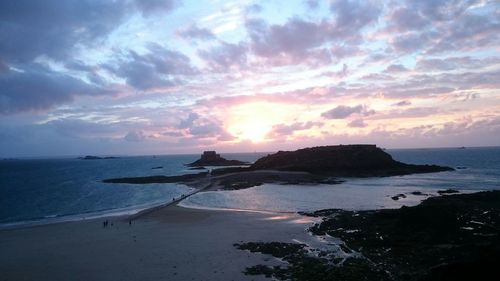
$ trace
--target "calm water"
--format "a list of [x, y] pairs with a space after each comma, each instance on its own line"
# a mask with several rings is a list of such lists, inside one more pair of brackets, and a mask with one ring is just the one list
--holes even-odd
[[[450, 188], [459, 190], [463, 192], [471, 192], [481, 190], [500, 189], [500, 148], [472, 148], [468, 149], [387, 150], [395, 159], [403, 162], [417, 164], [437, 164], [462, 168], [452, 172], [420, 174], [392, 177], [377, 178], [347, 179], [344, 183], [337, 185], [296, 186], [268, 184], [243, 190], [210, 192], [199, 193], [181, 202], [182, 207], [201, 208], [260, 210], [288, 212], [309, 211], [331, 208], [358, 210], [385, 208], [398, 208], [404, 205], [409, 206], [417, 204], [427, 196], [412, 195], [412, 191], [419, 191], [430, 196], [437, 195], [437, 191]], [[396, 201], [390, 198], [398, 194], [405, 194], [406, 198], [402, 198]]]
[[[177, 155], [175, 156], [157, 156], [123, 157], [116, 159], [93, 160], [67, 159], [0, 160], [0, 226], [17, 222], [36, 221], [44, 220], [49, 221], [62, 218], [74, 219], [112, 214], [134, 213], [139, 210], [163, 203], [181, 195], [189, 193], [191, 189], [183, 185], [173, 184], [152, 184], [138, 185], [101, 183], [103, 179], [119, 177], [158, 175], [174, 175], [197, 172], [189, 170], [183, 165], [197, 160], [200, 155]], [[263, 154], [233, 154], [226, 157], [248, 161], [254, 161]], [[151, 169], [160, 166], [164, 168], [158, 169]]]
[[[113, 213], [129, 213], [165, 202], [183, 194], [189, 193], [191, 189], [183, 185], [171, 184], [157, 184], [137, 185], [100, 183], [102, 179], [117, 177], [156, 175], [172, 175], [190, 173], [184, 165], [197, 159], [199, 155], [182, 155], [178, 156], [161, 156], [125, 157], [117, 159], [99, 160], [59, 159], [0, 160], [0, 225], [31, 221], [48, 221], [62, 218], [67, 219], [98, 216]], [[410, 197], [396, 202], [390, 199], [390, 195], [418, 190], [431, 193], [444, 188], [452, 188], [466, 190], [500, 189], [500, 148], [469, 148], [457, 149], [387, 150], [395, 159], [406, 163], [425, 164], [437, 164], [464, 168], [453, 172], [413, 175], [398, 177], [362, 179], [351, 179], [342, 185], [306, 187], [269, 185], [237, 191], [212, 192], [200, 193], [183, 202], [185, 206], [204, 208], [233, 208], [263, 210], [294, 211], [328, 208], [352, 208], [364, 209], [416, 204], [421, 198]], [[226, 154], [226, 158], [253, 162], [264, 154]], [[162, 165], [163, 169], [151, 169]]]

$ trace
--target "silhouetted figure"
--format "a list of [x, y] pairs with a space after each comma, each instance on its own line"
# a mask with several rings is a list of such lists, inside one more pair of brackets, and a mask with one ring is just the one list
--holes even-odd
[[129, 226], [133, 223], [131, 222], [133, 221], [129, 220]]

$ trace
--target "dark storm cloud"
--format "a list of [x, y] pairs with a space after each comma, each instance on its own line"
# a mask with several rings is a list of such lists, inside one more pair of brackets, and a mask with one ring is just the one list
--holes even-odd
[[127, 84], [137, 89], [142, 90], [173, 86], [181, 83], [172, 76], [179, 75], [193, 75], [199, 72], [191, 66], [189, 58], [183, 54], [179, 52], [166, 49], [156, 44], [150, 44], [149, 49], [149, 53], [141, 55], [133, 51], [128, 52], [121, 61], [104, 66], [114, 74], [126, 80]]
[[127, 1], [95, 1], [67, 0], [63, 1], [55, 0], [38, 1], [24, 0], [0, 1], [0, 58], [10, 63], [16, 63], [30, 61], [40, 55], [46, 55], [53, 58], [64, 59], [70, 54], [76, 44], [87, 44], [103, 37], [116, 28], [121, 22], [130, 9]]
[[34, 111], [45, 110], [50, 108], [73, 100], [77, 95], [104, 95], [114, 93], [109, 89], [104, 89], [98, 86], [87, 83], [79, 79], [59, 73], [53, 72], [35, 64], [31, 64], [23, 71], [16, 71], [12, 70], [8, 72], [0, 73], [0, 113], [4, 114], [8, 114], [26, 111]]
[[78, 139], [79, 138], [103, 138], [108, 137], [121, 132], [129, 130], [129, 125], [125, 122], [104, 122], [106, 123], [97, 122], [94, 120], [83, 120], [78, 118], [70, 117], [58, 119], [46, 123], [38, 125], [43, 128], [49, 128], [55, 131], [60, 135], [65, 137]]
[[[73, 100], [76, 95], [87, 95], [108, 94], [113, 91], [103, 89], [105, 83], [92, 67], [81, 62], [73, 61], [73, 52], [80, 47], [91, 47], [104, 41], [110, 33], [119, 26], [138, 9], [146, 15], [155, 10], [168, 11], [174, 8], [175, 1], [139, 1], [57, 0], [32, 1], [28, 0], [17, 0], [15, 1], [0, 1], [0, 112], [4, 114], [23, 111], [44, 110]], [[80, 71], [93, 85], [84, 81], [36, 64], [32, 61], [41, 57], [46, 57], [61, 63], [70, 69]], [[186, 57], [177, 56], [178, 61], [155, 61], [155, 70], [166, 72], [164, 68], [183, 68]], [[147, 86], [133, 74], [139, 71], [156, 78], [144, 64], [137, 63], [138, 70], [126, 69], [122, 71], [130, 75], [133, 83], [143, 87]], [[23, 71], [9, 70], [13, 68]]]

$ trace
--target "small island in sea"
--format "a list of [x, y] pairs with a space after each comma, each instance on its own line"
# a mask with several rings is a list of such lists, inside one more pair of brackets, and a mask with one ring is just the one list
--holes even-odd
[[120, 157], [108, 156], [103, 157], [91, 155], [88, 155], [83, 157], [78, 157], [78, 159], [83, 160], [101, 160], [106, 159], [104, 160], [109, 159], [117, 159]]
[[222, 157], [214, 151], [204, 151], [200, 158], [200, 159], [197, 160], [191, 163], [187, 164], [187, 166], [197, 168], [207, 166], [233, 166], [250, 165], [248, 164], [250, 163], [237, 160], [228, 160]]
[[[160, 175], [156, 176], [117, 178], [102, 180], [107, 183], [128, 183], [135, 184], [158, 183], [171, 183], [175, 182], [199, 185], [198, 179], [205, 181], [207, 176], [214, 182], [221, 181], [224, 189], [235, 189], [246, 188], [263, 184], [275, 182], [289, 184], [307, 184], [316, 183], [333, 184], [343, 182], [335, 177], [377, 177], [448, 171], [452, 172], [453, 168], [435, 165], [421, 165], [407, 164], [396, 161], [386, 152], [375, 145], [369, 144], [360, 144], [356, 145], [337, 145], [306, 148], [293, 151], [282, 151], [262, 157], [248, 167], [236, 167], [215, 169], [209, 174], [205, 172], [175, 176]], [[207, 151], [202, 154], [200, 159], [187, 166], [230, 166], [250, 164], [235, 160], [227, 160], [221, 157], [214, 151]]]

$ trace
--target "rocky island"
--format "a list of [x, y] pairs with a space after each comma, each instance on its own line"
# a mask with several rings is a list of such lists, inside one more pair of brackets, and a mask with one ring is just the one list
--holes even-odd
[[[182, 183], [190, 185], [199, 186], [199, 181], [209, 181], [213, 189], [236, 189], [248, 188], [266, 183], [295, 184], [334, 184], [342, 182], [334, 177], [376, 177], [447, 171], [453, 170], [452, 168], [434, 165], [419, 165], [407, 164], [396, 161], [387, 153], [375, 145], [337, 145], [301, 149], [294, 151], [281, 151], [261, 158], [249, 167], [235, 167], [215, 169], [209, 173], [201, 173], [178, 176], [155, 176], [128, 178], [107, 179], [102, 182], [111, 183], [129, 183], [134, 184], [157, 183]], [[187, 165], [192, 167], [211, 166], [227, 166], [244, 165], [249, 163], [233, 160], [228, 160], [221, 157], [214, 151], [205, 151], [200, 159]]]
[[82, 157], [78, 157], [78, 159], [83, 160], [94, 160], [111, 159], [118, 159], [119, 157], [108, 156], [104, 157], [95, 156], [91, 155], [89, 155]]
[[197, 160], [191, 163], [187, 164], [187, 166], [192, 167], [217, 166], [235, 166], [248, 165], [251, 163], [235, 160], [228, 160], [222, 157], [214, 151], [204, 151], [200, 158], [200, 159]]
[[341, 145], [316, 147], [300, 149], [295, 151], [280, 151], [257, 160], [250, 168], [256, 170], [270, 169], [284, 171], [302, 171], [314, 174], [325, 174], [333, 176], [352, 177], [389, 176], [422, 173], [449, 171], [453, 168], [434, 165], [419, 165], [407, 164], [396, 161], [390, 155], [380, 148], [375, 145]]

